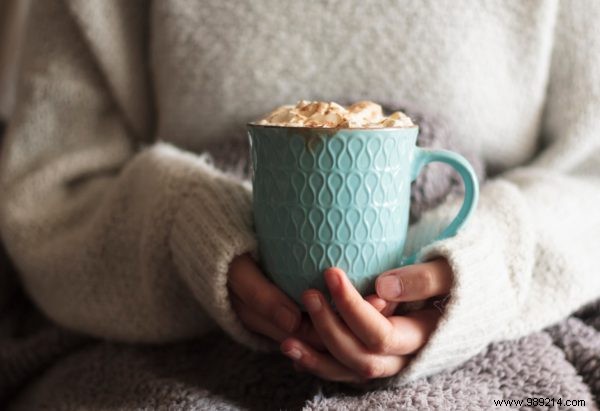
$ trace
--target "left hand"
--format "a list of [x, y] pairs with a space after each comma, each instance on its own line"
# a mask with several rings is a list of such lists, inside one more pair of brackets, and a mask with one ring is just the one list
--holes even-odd
[[397, 374], [417, 351], [423, 347], [434, 330], [441, 315], [441, 307], [428, 307], [400, 316], [392, 316], [398, 302], [423, 300], [448, 293], [452, 283], [452, 272], [445, 258], [405, 267], [386, 272], [379, 276], [376, 283], [377, 294], [363, 298], [351, 283], [343, 271], [338, 268], [327, 269], [323, 275], [338, 312], [337, 314], [327, 302], [322, 293], [314, 289], [308, 290], [303, 294], [303, 302], [308, 311], [313, 324], [327, 352], [320, 352], [301, 340], [291, 337], [284, 340], [281, 345], [282, 352], [293, 360], [297, 370], [305, 370], [326, 380], [360, 383], [370, 379], [387, 377]]

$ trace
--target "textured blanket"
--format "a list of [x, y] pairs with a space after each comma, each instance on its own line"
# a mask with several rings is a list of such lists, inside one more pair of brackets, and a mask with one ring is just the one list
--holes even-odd
[[[96, 342], [75, 348], [65, 346], [65, 339], [73, 338], [49, 330], [38, 338], [37, 346], [45, 339], [51, 343], [44, 348], [56, 352], [64, 349], [65, 353], [53, 366], [38, 374], [12, 403], [15, 410], [151, 410], [155, 409], [184, 410], [202, 410], [206, 409], [237, 410], [301, 409], [314, 410], [428, 409], [441, 410], [538, 409], [568, 409], [597, 410], [600, 397], [600, 304], [596, 303], [556, 326], [515, 341], [509, 341], [490, 345], [486, 350], [457, 368], [402, 386], [363, 391], [320, 381], [307, 375], [297, 374], [286, 359], [279, 355], [258, 354], [244, 349], [221, 334], [214, 334], [195, 342], [157, 348], [143, 348]], [[523, 400], [525, 405], [496, 406], [495, 400]], [[544, 405], [526, 407], [528, 398], [544, 398]], [[566, 405], [566, 400], [584, 401], [586, 405], [575, 407]], [[548, 406], [553, 399], [555, 407]], [[563, 405], [557, 406], [560, 398]]]
[[[64, 330], [46, 321], [19, 290], [14, 280], [0, 287], [0, 407], [16, 410], [136, 410], [140, 409], [198, 410], [205, 409], [238, 410], [299, 409], [314, 410], [409, 409], [469, 410], [478, 409], [598, 409], [600, 401], [600, 300], [581, 309], [572, 316], [549, 328], [517, 340], [494, 343], [459, 367], [400, 386], [375, 384], [362, 389], [322, 381], [309, 375], [296, 373], [287, 359], [277, 353], [267, 354], [249, 351], [217, 332], [196, 341], [161, 347], [141, 347], [99, 341]], [[432, 166], [421, 176], [412, 189], [411, 217], [414, 221], [426, 210], [436, 205], [450, 192], [461, 189], [456, 176], [443, 168]], [[207, 148], [219, 166], [246, 179], [248, 168], [245, 139], [235, 139], [229, 143]], [[453, 149], [463, 153], [474, 165], [480, 177], [484, 176], [483, 164], [467, 148], [454, 146], [453, 140], [442, 128], [411, 113], [422, 126], [418, 145]], [[0, 269], [7, 270], [6, 258], [0, 254]]]

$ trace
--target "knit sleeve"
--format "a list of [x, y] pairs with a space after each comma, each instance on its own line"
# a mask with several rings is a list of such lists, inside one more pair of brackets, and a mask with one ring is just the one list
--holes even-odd
[[[423, 260], [441, 256], [447, 259], [454, 273], [454, 280], [446, 307], [437, 328], [426, 345], [397, 379], [407, 381], [459, 365], [485, 348], [490, 342], [519, 337], [550, 325], [567, 316], [581, 306], [600, 296], [600, 267], [597, 256], [600, 245], [600, 38], [596, 24], [600, 16], [600, 3], [588, 0], [570, 8], [565, 1], [558, 15], [547, 99], [542, 128], [543, 150], [530, 164], [509, 171], [487, 182], [482, 188], [479, 206], [472, 219], [455, 237], [430, 245], [423, 250]], [[457, 209], [457, 200], [453, 199], [424, 217], [409, 233], [413, 249], [425, 243], [446, 225]]]
[[[144, 15], [144, 10], [123, 10], [143, 3], [139, 2], [100, 2], [92, 4], [107, 10], [95, 10], [90, 2], [77, 3], [81, 10], [68, 9], [63, 1], [34, 2], [25, 49], [16, 107], [4, 144], [1, 162], [0, 227], [2, 238], [29, 295], [47, 316], [63, 326], [100, 337], [125, 341], [162, 342], [200, 335], [217, 324], [242, 343], [257, 347], [264, 342], [245, 330], [232, 311], [227, 294], [226, 274], [229, 263], [234, 256], [256, 249], [251, 222], [251, 188], [214, 168], [207, 159], [160, 142], [142, 148], [139, 141], [150, 141], [150, 111], [139, 79], [144, 77], [144, 63], [131, 58], [144, 46], [133, 41], [143, 37], [127, 31], [136, 28], [135, 16]], [[109, 36], [122, 35], [116, 48], [114, 38], [104, 38], [95, 26], [80, 27], [73, 16], [88, 13], [111, 15], [127, 25], [112, 28]], [[130, 79], [123, 67], [136, 74]]]

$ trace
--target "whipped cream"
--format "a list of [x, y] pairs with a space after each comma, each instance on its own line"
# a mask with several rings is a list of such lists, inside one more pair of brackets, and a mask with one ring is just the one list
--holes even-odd
[[337, 128], [374, 128], [411, 127], [415, 125], [405, 113], [398, 111], [385, 116], [381, 106], [371, 101], [361, 101], [346, 107], [334, 102], [312, 101], [301, 100], [295, 105], [284, 105], [274, 110], [256, 123], [262, 125], [268, 125], [294, 127]]

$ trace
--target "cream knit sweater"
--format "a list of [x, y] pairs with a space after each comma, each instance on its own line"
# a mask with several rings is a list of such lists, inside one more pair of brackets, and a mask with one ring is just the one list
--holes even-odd
[[[1, 161], [1, 235], [31, 297], [48, 316], [64, 326], [105, 338], [137, 342], [164, 342], [200, 335], [216, 323], [238, 341], [257, 347], [264, 343], [243, 328], [229, 305], [225, 273], [233, 256], [256, 248], [251, 226], [251, 187], [217, 171], [201, 153], [204, 145], [238, 132], [246, 122], [278, 105], [304, 98], [348, 101], [368, 98], [388, 105], [408, 100], [444, 119], [456, 135], [476, 148], [496, 176], [482, 187], [480, 205], [471, 222], [455, 237], [427, 247], [424, 256], [445, 255], [456, 274], [451, 298], [435, 334], [399, 378], [404, 381], [454, 366], [476, 354], [492, 341], [517, 337], [552, 324], [600, 294], [600, 39], [600, 1], [502, 1], [456, 0], [440, 2], [326, 1], [143, 1], [46, 1], [34, 2], [24, 53], [16, 107], [7, 135]], [[413, 248], [429, 239], [452, 216], [457, 200], [452, 198], [411, 229]]]

